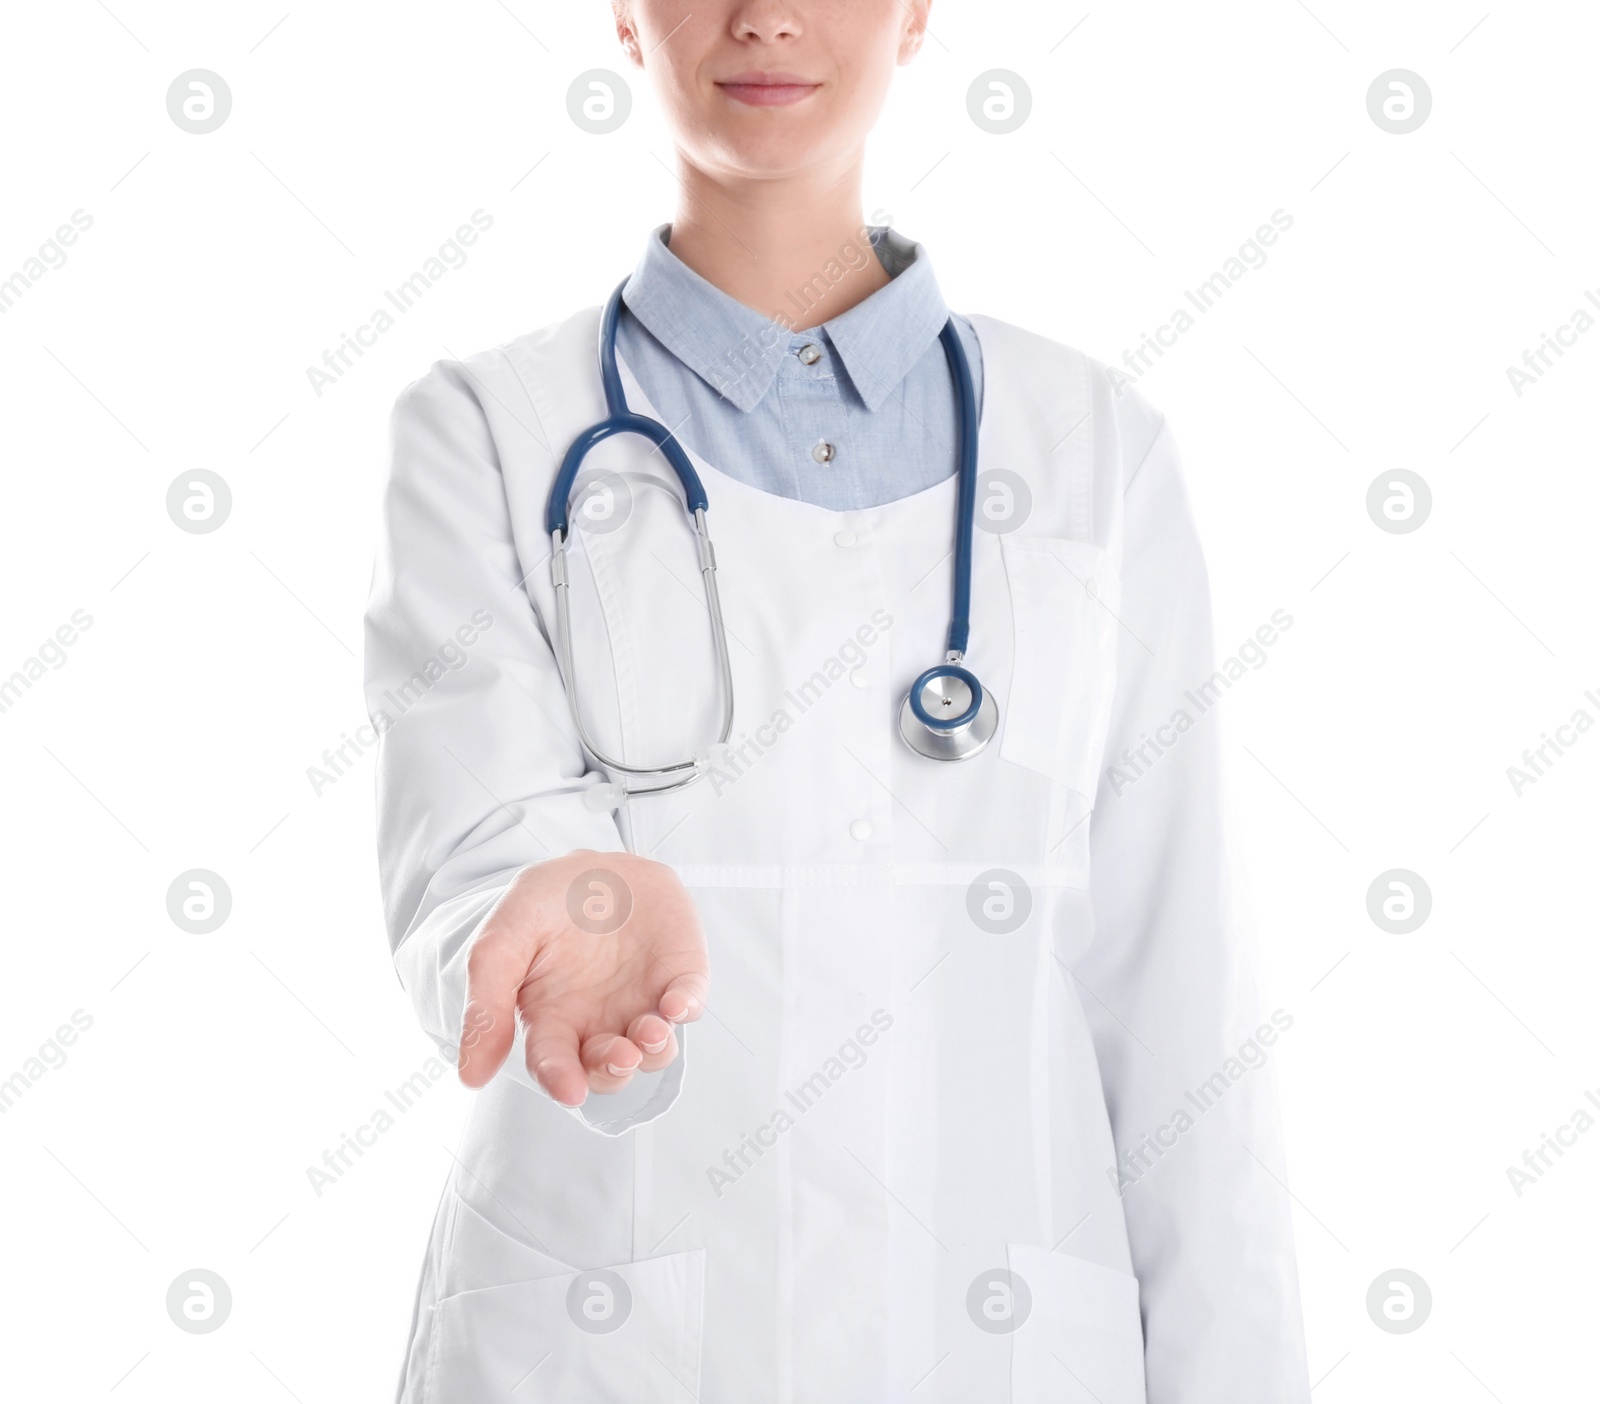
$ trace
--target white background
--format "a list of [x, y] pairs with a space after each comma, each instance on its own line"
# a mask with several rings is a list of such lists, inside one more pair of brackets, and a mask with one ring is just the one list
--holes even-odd
[[[431, 1055], [389, 966], [375, 879], [370, 758], [316, 796], [306, 770], [362, 720], [358, 658], [390, 404], [433, 360], [494, 345], [602, 299], [674, 206], [671, 148], [643, 80], [621, 131], [592, 137], [567, 118], [567, 86], [584, 69], [624, 69], [603, 0], [275, 7], [67, 0], [9, 10], [3, 279], [80, 208], [94, 226], [0, 317], [7, 504], [0, 518], [0, 676], [20, 666], [78, 608], [94, 623], [0, 720], [8, 957], [0, 994], [0, 1080], [13, 1076], [77, 1009], [93, 1026], [0, 1116], [0, 1172], [6, 1195], [3, 1393], [18, 1398], [350, 1401], [391, 1395], [429, 1223], [469, 1095], [444, 1078], [320, 1198], [305, 1172]], [[928, 247], [951, 305], [1016, 321], [1115, 363], [1278, 209], [1294, 227], [1139, 384], [1175, 426], [1210, 562], [1221, 653], [1284, 608], [1295, 623], [1224, 704], [1233, 786], [1264, 956], [1267, 1001], [1296, 1020], [1272, 1054], [1281, 1091], [1316, 1401], [1548, 1400], [1592, 1391], [1598, 1127], [1517, 1197], [1505, 1172], [1600, 1087], [1595, 1001], [1593, 731], [1517, 797], [1505, 770], [1600, 687], [1594, 618], [1597, 328], [1519, 398], [1505, 370], [1600, 288], [1598, 19], [1592, 5], [1261, 0], [1077, 5], [939, 0], [926, 53], [901, 76], [870, 164], [867, 201]], [[320, 399], [305, 372], [479, 208], [493, 228]], [[179, 1333], [164, 1309], [168, 1283], [195, 1266], [221, 1273], [233, 1292], [232, 1318], [213, 1335]], [[233, 915], [214, 935], [189, 935], [166, 916], [167, 886], [188, 868], [215, 869], [232, 888]], [[1029, 123], [997, 138], [968, 119], [967, 88], [991, 67], [1019, 72], [1035, 95]], [[164, 507], [174, 477], [204, 467], [231, 485], [232, 517], [211, 536], [179, 532]], [[1430, 1283], [1433, 1316], [1410, 1335], [1381, 1333], [1366, 1314], [1368, 1284], [1398, 1266]], [[1409, 536], [1380, 532], [1364, 508], [1372, 479], [1402, 467], [1427, 479], [1433, 515]], [[1388, 935], [1366, 915], [1368, 885], [1395, 866], [1426, 878], [1434, 910], [1416, 933]], [[223, 75], [234, 109], [219, 131], [195, 137], [167, 117], [167, 87], [194, 66]], [[1395, 137], [1368, 118], [1368, 85], [1396, 66], [1422, 74], [1435, 102], [1425, 126]]]

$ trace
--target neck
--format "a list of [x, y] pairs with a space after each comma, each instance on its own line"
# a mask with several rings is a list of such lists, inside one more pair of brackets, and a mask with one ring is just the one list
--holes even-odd
[[687, 266], [734, 299], [789, 328], [803, 331], [840, 315], [888, 283], [889, 276], [865, 239], [860, 194], [863, 159], [858, 152], [845, 169], [778, 180], [728, 180], [712, 177], [685, 162], [680, 163], [681, 199], [670, 233], [670, 250]]

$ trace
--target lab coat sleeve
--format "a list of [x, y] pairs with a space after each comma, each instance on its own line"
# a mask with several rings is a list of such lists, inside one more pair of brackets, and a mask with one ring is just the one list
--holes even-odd
[[1074, 971], [1093, 1034], [1116, 1147], [1118, 1180], [1141, 1301], [1149, 1404], [1286, 1404], [1309, 1400], [1297, 1276], [1275, 1089], [1274, 1047], [1294, 1013], [1260, 1009], [1250, 967], [1253, 938], [1231, 867], [1218, 716], [1200, 692], [1215, 670], [1207, 575], [1170, 430], [1136, 392], [1122, 405], [1124, 538], [1115, 695], [1090, 833], [1095, 939]]
[[[515, 543], [500, 457], [481, 399], [487, 367], [443, 361], [400, 394], [391, 417], [391, 456], [365, 626], [364, 697], [377, 740], [378, 870], [387, 929], [398, 973], [425, 1031], [453, 1062], [461, 1033], [469, 939], [519, 868], [582, 848], [615, 852], [624, 847], [612, 814], [587, 809], [582, 793], [597, 777], [588, 775], [550, 643], [522, 581], [548, 562], [523, 559]], [[682, 1054], [670, 1068], [637, 1077], [624, 1093], [590, 1098], [572, 1114], [610, 1135], [658, 1115], [674, 1100], [682, 1077]], [[547, 1096], [527, 1072], [520, 1035], [501, 1073]]]

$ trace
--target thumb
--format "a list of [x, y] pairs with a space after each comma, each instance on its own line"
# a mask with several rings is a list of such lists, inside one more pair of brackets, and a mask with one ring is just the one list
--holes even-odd
[[473, 938], [467, 961], [467, 990], [458, 1063], [459, 1078], [468, 1087], [479, 1088], [485, 1085], [501, 1067], [511, 1049], [516, 1032], [515, 1010], [518, 993], [527, 974], [532, 943], [517, 932], [512, 922], [502, 919], [498, 906]]

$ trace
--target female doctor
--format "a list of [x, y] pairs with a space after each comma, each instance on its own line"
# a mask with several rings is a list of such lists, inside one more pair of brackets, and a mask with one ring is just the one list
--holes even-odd
[[1170, 430], [1160, 414], [1081, 352], [1012, 325], [947, 312], [925, 249], [861, 215], [863, 148], [893, 74], [920, 50], [931, 0], [616, 0], [621, 45], [656, 84], [674, 131], [684, 196], [613, 301], [464, 360], [440, 362], [399, 396], [366, 635], [366, 701], [382, 737], [378, 782], [382, 892], [399, 975], [427, 1029], [478, 1097], [427, 1247], [400, 1399], [739, 1404], [1285, 1404], [1309, 1398], [1271, 1070], [1250, 1071], [1289, 1018], [1258, 1011], [1228, 861], [1215, 725], [1184, 699], [1213, 674], [1207, 582]]

